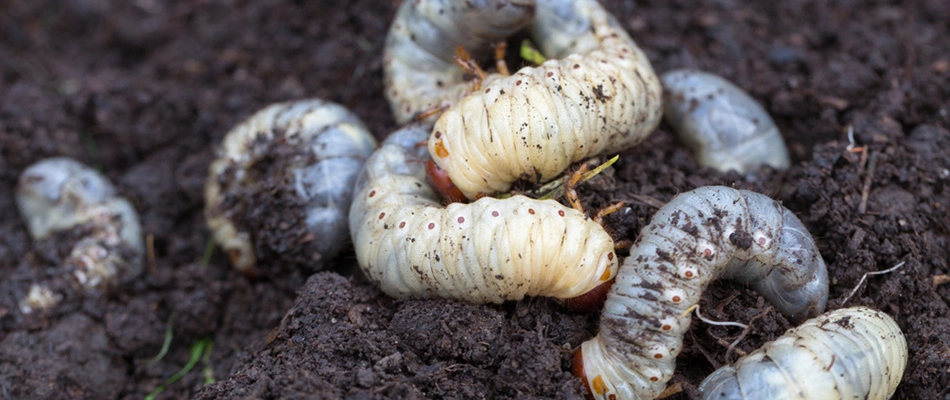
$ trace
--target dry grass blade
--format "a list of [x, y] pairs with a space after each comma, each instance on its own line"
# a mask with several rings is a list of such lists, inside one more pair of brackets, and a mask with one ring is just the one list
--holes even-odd
[[[569, 175], [564, 176], [540, 188], [538, 192], [547, 192], [539, 198], [540, 200], [555, 199], [562, 197], [565, 193], [565, 182], [569, 179]], [[608, 161], [593, 169], [584, 173], [578, 184], [588, 181], [619, 160], [619, 154], [608, 160]]]

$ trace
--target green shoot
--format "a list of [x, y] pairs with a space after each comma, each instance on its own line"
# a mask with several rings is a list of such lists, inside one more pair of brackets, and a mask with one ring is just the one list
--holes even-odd
[[[569, 175], [565, 175], [565, 176], [547, 184], [538, 190], [538, 192], [548, 191], [538, 199], [540, 200], [555, 199], [559, 198], [565, 194], [565, 182], [570, 178]], [[606, 162], [595, 168], [584, 173], [578, 183], [586, 182], [587, 181], [600, 173], [608, 167], [612, 165], [620, 158], [618, 154]]]
[[203, 374], [205, 384], [210, 384], [215, 382], [214, 375], [214, 371], [210, 364], [210, 358], [213, 346], [213, 342], [209, 342], [202, 358], [202, 363], [204, 367], [202, 371], [202, 376]]
[[164, 358], [168, 351], [172, 342], [173, 336], [172, 321], [169, 317], [166, 327], [165, 337], [163, 345], [160, 351], [149, 363], [152, 364], [157, 362]]
[[[213, 345], [211, 338], [203, 338], [192, 345], [190, 351], [191, 355], [189, 360], [184, 367], [167, 379], [150, 393], [146, 395], [145, 400], [154, 400], [158, 394], [163, 392], [165, 388], [179, 380], [193, 369], [200, 360], [208, 361]], [[204, 382], [208, 383], [208, 377], [206, 374]]]
[[542, 64], [547, 60], [545, 56], [539, 51], [535, 48], [532, 42], [528, 39], [524, 39], [521, 43], [520, 50], [520, 57], [526, 61], [533, 64], [538, 65]]
[[92, 162], [93, 166], [96, 170], [101, 172], [103, 167], [100, 157], [100, 153], [97, 145], [93, 136], [89, 133], [84, 131], [80, 135], [80, 139], [89, 157]]
[[215, 241], [213, 238], [209, 238], [206, 244], [204, 252], [201, 261], [201, 267], [207, 267], [210, 263], [211, 258], [214, 252], [215, 246]]

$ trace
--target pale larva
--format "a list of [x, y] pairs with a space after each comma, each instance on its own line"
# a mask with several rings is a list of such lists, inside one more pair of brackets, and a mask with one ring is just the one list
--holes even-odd
[[699, 387], [704, 399], [727, 399], [740, 400], [763, 399], [856, 399], [885, 400], [892, 396], [901, 380], [908, 356], [907, 344], [902, 332], [894, 320], [885, 313], [864, 307], [854, 307], [832, 311], [809, 320], [787, 332], [781, 337], [737, 361], [735, 365], [722, 367], [707, 377]]
[[433, 159], [465, 196], [471, 199], [483, 194], [507, 190], [517, 179], [543, 183], [561, 174], [570, 164], [609, 151], [615, 152], [641, 143], [659, 123], [661, 114], [661, 86], [646, 56], [626, 33], [595, 0], [562, 1], [544, 0], [538, 2], [533, 29], [540, 34], [539, 44], [544, 51], [554, 55], [571, 54], [561, 58], [549, 60], [537, 67], [527, 67], [510, 76], [488, 82], [480, 92], [466, 96], [441, 115], [432, 131], [428, 144]]
[[828, 293], [828, 278], [825, 265], [812, 239], [799, 219], [777, 202], [761, 194], [724, 187], [705, 187], [678, 195], [657, 212], [630, 250], [608, 295], [600, 321], [600, 334], [585, 343], [575, 359], [575, 372], [583, 377], [596, 398], [653, 399], [663, 390], [675, 367], [675, 359], [681, 348], [683, 335], [690, 324], [690, 315], [684, 312], [697, 303], [709, 282], [720, 277], [746, 283], [765, 297], [781, 312], [797, 320], [820, 313], [826, 305]]
[[464, 72], [454, 61], [457, 46], [461, 46], [478, 58], [483, 58], [493, 42], [501, 41], [524, 27], [532, 19], [535, 0], [489, 0], [469, 1], [439, 0], [407, 0], [402, 2], [387, 37], [384, 53], [385, 92], [398, 123], [404, 124], [423, 112], [439, 107], [450, 105], [471, 91], [472, 85], [464, 81]]
[[787, 169], [790, 164], [788, 151], [776, 125], [770, 116], [757, 101], [732, 83], [714, 74], [695, 70], [675, 70], [663, 74], [661, 78], [664, 88], [664, 98], [663, 102], [665, 118], [680, 138], [693, 150], [699, 165], [714, 168], [724, 172], [730, 170], [745, 172], [767, 165], [777, 169]]
[[610, 280], [616, 272], [617, 262], [612, 239], [601, 226], [578, 211], [564, 206], [552, 200], [538, 200], [520, 196], [504, 199], [484, 198], [469, 204], [454, 203], [444, 208], [439, 202], [436, 194], [425, 182], [426, 149], [417, 145], [429, 134], [424, 127], [411, 125], [392, 134], [368, 160], [357, 183], [357, 190], [350, 213], [350, 228], [359, 263], [367, 277], [389, 295], [395, 297], [440, 297], [479, 303], [498, 303], [530, 296], [544, 296], [567, 299], [582, 295]]
[[38, 240], [49, 237], [52, 233], [82, 226], [88, 228], [88, 234], [77, 241], [64, 263], [81, 286], [87, 289], [107, 289], [122, 276], [136, 276], [141, 272], [144, 247], [138, 215], [131, 204], [124, 198], [118, 197], [114, 186], [100, 173], [74, 160], [62, 156], [40, 161], [27, 168], [20, 177], [16, 191], [16, 203], [32, 238]]
[[28, 293], [19, 303], [19, 308], [22, 314], [29, 314], [37, 310], [45, 310], [53, 307], [61, 301], [63, 296], [50, 289], [47, 285], [34, 283], [31, 286]]
[[[283, 221], [291, 228], [301, 225], [311, 235], [303, 246], [320, 257], [333, 257], [348, 240], [346, 217], [352, 199], [353, 183], [365, 159], [375, 149], [375, 140], [356, 115], [339, 105], [316, 99], [273, 104], [261, 110], [231, 130], [224, 139], [210, 170], [205, 192], [207, 222], [215, 240], [227, 253], [235, 267], [246, 272], [253, 271], [256, 262], [255, 245], [266, 246], [255, 242], [254, 234], [246, 227], [239, 227], [236, 220], [253, 211], [248, 199], [257, 191], [265, 179], [277, 180], [289, 186], [305, 214], [301, 221]], [[286, 164], [273, 173], [277, 176], [260, 176], [268, 171], [265, 165], [279, 157]], [[271, 249], [278, 254], [287, 249]]]

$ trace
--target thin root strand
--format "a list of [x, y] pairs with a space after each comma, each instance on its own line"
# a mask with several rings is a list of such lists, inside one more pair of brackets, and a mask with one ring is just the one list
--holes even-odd
[[748, 325], [736, 322], [726, 321], [716, 321], [710, 320], [704, 317], [700, 313], [700, 307], [698, 304], [692, 306], [685, 311], [681, 316], [684, 317], [691, 312], [695, 311], [696, 317], [705, 323], [712, 325], [721, 326], [732, 326], [739, 327], [744, 329], [748, 328]]
[[844, 299], [841, 303], [841, 306], [845, 305], [853, 296], [857, 291], [864, 283], [868, 276], [875, 275], [880, 275], [889, 273], [894, 271], [905, 265], [906, 262], [903, 261], [898, 264], [888, 269], [880, 271], [874, 271], [865, 273], [859, 281], [858, 283]]

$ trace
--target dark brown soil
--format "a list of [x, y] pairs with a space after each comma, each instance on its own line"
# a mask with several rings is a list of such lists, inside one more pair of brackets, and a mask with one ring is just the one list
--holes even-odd
[[[232, 270], [221, 252], [202, 262], [209, 236], [202, 219], [202, 188], [213, 149], [232, 125], [273, 101], [317, 96], [351, 107], [380, 138], [396, 128], [382, 94], [381, 47], [397, 1], [120, 1], [110, 0], [18, 1], [0, 1], [0, 380], [0, 398], [142, 398], [186, 364], [196, 343], [213, 342], [213, 350], [179, 381], [168, 386], [158, 398], [424, 398], [577, 398], [583, 386], [569, 374], [571, 350], [595, 333], [597, 316], [569, 313], [553, 301], [538, 298], [500, 306], [477, 306], [440, 300], [393, 301], [363, 281], [350, 251], [327, 263], [328, 271], [309, 277], [293, 272], [253, 281]], [[645, 144], [624, 154], [613, 177], [581, 188], [593, 208], [617, 199], [630, 200], [630, 211], [607, 218], [616, 238], [633, 240], [657, 207], [677, 193], [710, 184], [724, 184], [771, 194], [800, 216], [816, 238], [832, 278], [832, 307], [838, 307], [866, 273], [906, 263], [892, 274], [870, 276], [846, 305], [870, 305], [894, 316], [907, 335], [911, 357], [896, 399], [933, 399], [950, 397], [950, 285], [935, 284], [934, 277], [950, 273], [950, 40], [950, 4], [942, 0], [894, 1], [604, 1], [647, 53], [658, 71], [691, 66], [724, 75], [762, 101], [780, 126], [792, 152], [794, 166], [786, 172], [763, 171], [745, 176], [700, 168], [664, 124]], [[32, 243], [13, 204], [13, 187], [20, 172], [35, 160], [65, 154], [100, 168], [138, 208], [155, 256], [143, 275], [108, 296], [81, 296], [67, 291], [61, 305], [46, 313], [21, 314], [18, 303], [33, 281], [62, 279], [56, 270], [63, 246], [56, 240]], [[753, 325], [737, 349], [748, 352], [791, 326], [750, 290], [723, 282], [710, 288], [702, 309], [708, 317]], [[672, 383], [683, 384], [678, 398], [690, 398], [704, 376], [726, 361], [726, 347], [741, 332], [694, 321]], [[853, 127], [855, 146], [867, 146], [867, 156], [848, 151], [848, 127]], [[166, 355], [156, 362], [169, 328], [173, 339]]]

